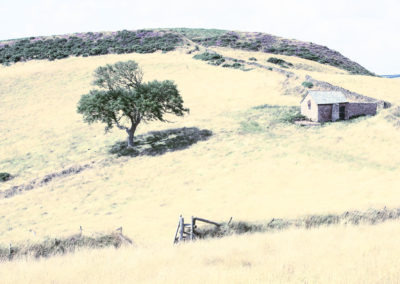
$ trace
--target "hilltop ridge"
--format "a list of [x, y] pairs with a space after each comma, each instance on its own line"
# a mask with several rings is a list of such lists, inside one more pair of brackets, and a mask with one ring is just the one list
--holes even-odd
[[114, 32], [92, 32], [61, 35], [45, 37], [41, 36], [10, 40], [0, 42], [0, 63], [6, 65], [17, 62], [38, 59], [45, 59], [52, 60], [65, 58], [69, 56], [92, 56], [109, 54], [140, 53], [152, 53], [156, 51], [168, 52], [174, 50], [178, 47], [196, 45], [207, 47], [226, 47], [249, 51], [255, 51], [299, 57], [339, 68], [358, 75], [375, 75], [370, 71], [336, 51], [314, 43], [283, 38], [265, 33], [253, 32], [242, 32], [212, 29], [200, 29], [174, 28], [172, 29], [144, 29], [132, 31], [125, 30]]

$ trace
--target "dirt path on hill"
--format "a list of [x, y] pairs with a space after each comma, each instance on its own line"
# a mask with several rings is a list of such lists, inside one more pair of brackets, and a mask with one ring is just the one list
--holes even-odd
[[73, 175], [78, 174], [86, 170], [94, 167], [95, 162], [90, 162], [92, 163], [82, 165], [72, 166], [68, 168], [62, 170], [58, 172], [55, 172], [48, 174], [41, 178], [34, 179], [27, 183], [19, 185], [13, 186], [7, 189], [0, 192], [0, 199], [9, 198], [14, 196], [18, 194], [22, 194], [23, 192], [32, 190], [36, 188], [41, 187], [56, 179], [57, 179]]

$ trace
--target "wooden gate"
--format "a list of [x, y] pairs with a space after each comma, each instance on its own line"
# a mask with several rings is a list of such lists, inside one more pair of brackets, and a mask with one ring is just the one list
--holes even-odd
[[191, 217], [191, 219], [190, 223], [184, 223], [184, 218], [180, 215], [178, 224], [174, 239], [174, 244], [184, 241], [190, 241], [194, 240], [199, 237], [199, 235], [196, 231], [196, 223], [197, 221], [206, 223], [214, 225], [218, 227], [222, 225], [221, 224], [205, 219], [197, 217]]

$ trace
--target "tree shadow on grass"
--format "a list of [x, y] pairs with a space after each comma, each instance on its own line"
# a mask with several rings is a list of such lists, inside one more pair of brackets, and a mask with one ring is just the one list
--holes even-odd
[[134, 148], [127, 148], [127, 141], [120, 141], [114, 144], [109, 151], [111, 154], [115, 154], [118, 156], [128, 156], [133, 157], [145, 155], [148, 156], [154, 156], [161, 155], [165, 153], [185, 149], [198, 142], [208, 140], [212, 133], [210, 130], [205, 129], [201, 130], [195, 127], [185, 128], [168, 129], [161, 131], [155, 131], [145, 134], [136, 136], [134, 142]]

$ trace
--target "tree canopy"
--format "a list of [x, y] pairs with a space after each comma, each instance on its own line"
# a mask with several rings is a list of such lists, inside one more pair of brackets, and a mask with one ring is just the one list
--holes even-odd
[[136, 129], [140, 122], [147, 122], [155, 120], [166, 122], [165, 114], [170, 114], [182, 116], [190, 110], [183, 107], [183, 100], [174, 82], [170, 80], [160, 81], [154, 81], [143, 83], [143, 72], [136, 62], [132, 61], [118, 62], [112, 65], [107, 65], [96, 69], [94, 73], [95, 80], [93, 84], [99, 87], [82, 96], [78, 104], [77, 112], [83, 115], [84, 121], [90, 124], [96, 122], [101, 122], [106, 124], [105, 128], [106, 132], [115, 126], [122, 130], [126, 131], [128, 135], [128, 146], [133, 148], [133, 140]]

